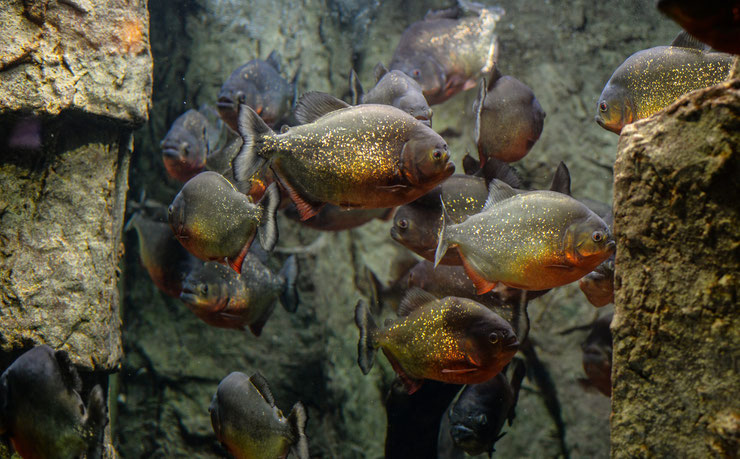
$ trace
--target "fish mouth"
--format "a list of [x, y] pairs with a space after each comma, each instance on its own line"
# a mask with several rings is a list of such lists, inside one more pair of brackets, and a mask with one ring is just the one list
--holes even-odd
[[449, 160], [446, 164], [444, 171], [446, 173], [452, 175], [455, 171], [455, 166], [454, 162], [450, 161]]
[[431, 117], [430, 117], [426, 115], [418, 115], [414, 116], [414, 118], [419, 121], [426, 126], [431, 128], [432, 124]]
[[231, 110], [235, 110], [236, 108], [236, 103], [229, 97], [223, 96], [218, 97], [217, 106], [218, 109]]
[[177, 148], [173, 147], [164, 147], [162, 150], [162, 155], [166, 158], [170, 159], [175, 160], [180, 158], [180, 152]]
[[512, 336], [508, 337], [503, 344], [504, 349], [507, 351], [514, 351], [518, 350], [520, 344], [516, 336], [512, 335]]
[[196, 294], [190, 289], [186, 287], [183, 287], [179, 298], [184, 302], [190, 304], [197, 304], [198, 302], [198, 298]]
[[390, 234], [393, 239], [399, 242], [401, 242], [401, 238], [399, 233], [397, 227], [393, 226], [390, 230]]
[[603, 128], [609, 131], [613, 132], [617, 134], [621, 134], [621, 128], [617, 128], [612, 126], [607, 125], [606, 123], [600, 116], [596, 115], [595, 118], [596, 123]]
[[606, 248], [609, 253], [611, 253], [615, 252], [616, 248], [616, 241], [612, 240], [611, 240], [607, 243]]
[[485, 452], [485, 448], [481, 447], [477, 434], [474, 430], [462, 425], [455, 425], [450, 427], [450, 434], [455, 444], [459, 447], [463, 449], [469, 454], [479, 454]]

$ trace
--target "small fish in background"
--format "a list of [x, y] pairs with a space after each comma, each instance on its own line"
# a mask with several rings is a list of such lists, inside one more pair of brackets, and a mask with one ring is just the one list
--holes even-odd
[[365, 375], [373, 367], [376, 350], [380, 347], [411, 395], [421, 386], [423, 378], [456, 384], [472, 384], [486, 381], [501, 371], [517, 351], [519, 343], [511, 325], [505, 320], [481, 304], [466, 298], [448, 297], [441, 300], [419, 289], [414, 289], [407, 292], [399, 308], [401, 318], [382, 329], [377, 327], [365, 302], [360, 299], [355, 310], [355, 322], [361, 332], [358, 347], [358, 364]]
[[500, 282], [508, 286], [525, 290], [545, 290], [576, 281], [590, 272], [614, 252], [615, 242], [608, 227], [601, 218], [581, 203], [568, 195], [551, 191], [518, 192], [500, 180], [494, 179], [490, 187], [489, 197], [483, 211], [470, 217], [460, 224], [454, 224], [448, 216], [443, 203], [444, 223], [439, 236], [439, 242], [435, 257], [435, 267], [439, 263], [449, 246], [457, 245], [466, 272], [476, 286], [478, 293], [482, 294], [491, 290]]
[[613, 254], [606, 260], [598, 266], [590, 273], [579, 280], [579, 287], [591, 304], [596, 307], [602, 307], [614, 302], [614, 264], [615, 258]]
[[160, 144], [164, 166], [169, 176], [181, 182], [185, 182], [205, 169], [206, 165], [206, 159], [210, 151], [208, 133], [208, 121], [202, 113], [195, 109], [191, 109], [182, 114], [174, 121], [169, 130]]
[[692, 36], [709, 45], [714, 49], [723, 52], [735, 54], [740, 54], [740, 0], [707, 0], [699, 2], [694, 0], [657, 0], [656, 5], [661, 12], [676, 22]]
[[[506, 371], [500, 373], [493, 378], [485, 382], [466, 386], [452, 405], [449, 411], [450, 431], [454, 444], [471, 456], [487, 453], [490, 457], [494, 451], [494, 445], [506, 433], [500, 433], [506, 422], [511, 426], [515, 416], [515, 410], [522, 381], [526, 373], [526, 369], [522, 360], [514, 359]], [[507, 376], [507, 371], [512, 376]]]
[[460, 0], [456, 6], [444, 10], [430, 11], [423, 20], [410, 25], [403, 33], [389, 65], [390, 70], [399, 70], [410, 76], [419, 83], [429, 104], [433, 105], [441, 103], [458, 93], [475, 87], [479, 78], [489, 76], [496, 66], [499, 49], [498, 39], [495, 33], [496, 24], [504, 14], [504, 10], [496, 7], [488, 8], [481, 4]]
[[286, 458], [289, 452], [299, 459], [309, 459], [308, 443], [305, 433], [307, 415], [301, 402], [296, 403], [286, 418], [278, 407], [267, 382], [259, 372], [250, 377], [240, 372], [233, 372], [220, 381], [209, 408], [213, 430], [217, 438], [236, 459], [271, 458]]
[[130, 218], [126, 225], [125, 230], [134, 229], [137, 235], [140, 260], [156, 287], [167, 295], [175, 298], [179, 297], [182, 290], [182, 281], [189, 272], [201, 265], [203, 262], [192, 255], [178, 242], [169, 223], [146, 217], [143, 211], [137, 211]]
[[474, 138], [478, 149], [480, 164], [484, 166], [489, 157], [506, 162], [514, 162], [523, 158], [539, 138], [543, 129], [545, 113], [530, 88], [515, 78], [508, 76], [501, 76], [497, 70], [492, 81], [487, 85], [485, 78], [480, 81], [478, 96], [473, 106], [475, 118]]
[[607, 397], [611, 396], [612, 339], [612, 335], [610, 329], [610, 325], [613, 318], [613, 312], [602, 316], [595, 320], [591, 326], [590, 332], [581, 346], [583, 353], [582, 363], [584, 371], [587, 375], [587, 379], [579, 379], [579, 383], [586, 389], [593, 387]]
[[375, 68], [376, 85], [368, 92], [364, 94], [359, 78], [353, 69], [350, 73], [350, 87], [353, 105], [364, 104], [378, 104], [391, 105], [405, 112], [430, 127], [433, 113], [425, 98], [420, 85], [412, 78], [398, 70], [389, 71], [382, 63], [378, 63]]
[[297, 262], [294, 255], [288, 258], [279, 273], [275, 273], [262, 263], [260, 259], [250, 251], [244, 258], [241, 275], [221, 263], [207, 262], [187, 275], [184, 281], [180, 298], [199, 318], [208, 324], [216, 327], [240, 329], [248, 327], [255, 336], [260, 336], [262, 329], [274, 310], [275, 302], [278, 298], [287, 312], [295, 312], [298, 304], [298, 294], [296, 288], [298, 272]]
[[251, 107], [264, 121], [268, 126], [273, 127], [286, 118], [289, 114], [296, 97], [296, 83], [298, 70], [290, 83], [280, 75], [281, 68], [279, 55], [276, 51], [272, 51], [266, 60], [254, 59], [234, 70], [222, 86], [218, 96], [217, 108], [222, 119], [232, 130], [237, 131], [237, 117], [240, 105], [245, 104]]
[[614, 72], [601, 93], [597, 107], [596, 122], [603, 128], [619, 134], [624, 126], [657, 113], [677, 100], [680, 96], [697, 89], [715, 85], [725, 80], [730, 73], [733, 62], [733, 56], [723, 53], [707, 51], [705, 46], [682, 31], [670, 46], [660, 46], [636, 52], [625, 60]]
[[9, 436], [14, 449], [24, 458], [101, 457], [103, 446], [103, 432], [107, 421], [107, 407], [102, 388], [97, 384], [90, 390], [86, 406], [81, 396], [82, 383], [76, 370], [65, 351], [55, 351], [47, 345], [39, 345], [21, 355], [0, 375], [0, 434]]
[[346, 210], [334, 205], [324, 205], [316, 215], [302, 222], [300, 214], [293, 204], [286, 206], [284, 213], [288, 218], [299, 221], [305, 226], [322, 231], [343, 231], [359, 227], [375, 219], [384, 220], [388, 220], [393, 214], [396, 208], [365, 209], [350, 209]]
[[238, 274], [241, 270], [241, 265], [254, 238], [257, 233], [261, 244], [265, 250], [271, 251], [277, 241], [278, 235], [275, 213], [280, 200], [276, 185], [272, 184], [266, 191], [264, 196], [257, 204], [253, 204], [247, 196], [237, 191], [231, 183], [218, 173], [207, 171], [197, 175], [187, 182], [176, 196], [168, 209], [169, 221], [176, 238], [189, 252], [204, 261], [216, 261], [229, 264]]
[[[423, 196], [412, 202], [399, 207], [394, 216], [394, 224], [390, 231], [391, 238], [428, 260], [433, 261], [438, 241], [437, 237], [442, 225], [442, 208], [440, 199], [444, 201], [451, 221], [461, 223], [471, 216], [481, 211], [488, 196], [486, 181], [483, 177], [458, 174], [452, 176]], [[498, 162], [501, 167], [494, 172], [495, 176], [505, 180], [515, 188], [522, 185], [508, 165]], [[461, 265], [462, 261], [456, 250], [451, 250], [439, 261], [442, 265]], [[494, 161], [488, 166], [492, 168]]]
[[454, 164], [450, 163], [447, 143], [432, 129], [395, 107], [375, 104], [352, 106], [327, 94], [319, 93], [307, 93], [298, 102], [294, 115], [302, 125], [292, 127], [280, 134], [273, 132], [251, 108], [242, 104], [239, 116], [239, 132], [244, 140], [244, 146], [234, 161], [234, 169], [237, 182], [242, 183], [269, 163], [281, 184], [287, 189], [304, 221], [316, 215], [324, 204], [329, 203], [345, 208], [388, 208], [404, 204], [418, 198], [454, 172]]

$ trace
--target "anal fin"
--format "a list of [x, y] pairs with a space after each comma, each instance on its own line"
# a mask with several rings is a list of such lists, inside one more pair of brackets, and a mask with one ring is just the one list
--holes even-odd
[[303, 221], [307, 220], [315, 216], [326, 203], [314, 203], [310, 202], [299, 194], [286, 180], [280, 178], [280, 182], [287, 191], [292, 201], [293, 201], [300, 216], [300, 220]]
[[407, 390], [409, 395], [413, 394], [415, 392], [422, 386], [423, 380], [414, 379], [408, 376], [398, 361], [391, 354], [387, 352], [383, 348], [383, 352], [386, 356], [394, 371], [395, 371]]
[[465, 272], [475, 285], [478, 295], [484, 294], [490, 291], [497, 286], [497, 282], [490, 281], [483, 278], [475, 269], [469, 262], [463, 254], [459, 251]]
[[241, 274], [242, 265], [245, 258], [254, 239], [255, 234], [253, 234], [235, 258], [231, 258], [227, 259], [229, 266], [235, 271], [239, 274]]

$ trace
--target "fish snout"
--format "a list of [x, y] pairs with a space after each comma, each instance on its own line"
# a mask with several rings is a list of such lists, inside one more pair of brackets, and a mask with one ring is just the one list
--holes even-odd
[[616, 241], [613, 239], [612, 239], [608, 241], [606, 245], [606, 248], [609, 253], [613, 253], [616, 249]]
[[222, 91], [219, 95], [217, 101], [217, 108], [222, 109], [227, 109], [232, 110], [236, 109], [236, 104], [234, 100], [233, 94], [229, 91]]
[[520, 344], [515, 334], [511, 333], [508, 333], [503, 342], [503, 346], [505, 350], [510, 351], [514, 351], [518, 350]]

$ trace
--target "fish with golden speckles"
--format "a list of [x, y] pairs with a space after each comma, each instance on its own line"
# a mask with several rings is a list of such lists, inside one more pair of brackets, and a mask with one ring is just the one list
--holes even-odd
[[213, 262], [206, 262], [200, 267], [190, 272], [183, 282], [180, 298], [201, 320], [215, 327], [242, 329], [247, 325], [255, 336], [260, 336], [262, 329], [274, 310], [275, 301], [279, 298], [282, 305], [289, 312], [295, 312], [298, 304], [298, 294], [296, 288], [296, 281], [298, 274], [297, 263], [294, 255], [288, 258], [280, 272], [276, 274], [261, 262], [257, 256], [250, 252], [245, 257], [240, 275], [229, 267]]
[[235, 177], [239, 183], [246, 181], [268, 162], [280, 183], [287, 189], [303, 220], [313, 217], [326, 202], [345, 208], [381, 208], [394, 207], [412, 201], [427, 192], [454, 172], [454, 164], [450, 163], [447, 143], [430, 128], [401, 110], [391, 106], [371, 104], [351, 106], [327, 94], [309, 92], [300, 99], [295, 112], [296, 119], [306, 124], [293, 127], [280, 134], [273, 132], [250, 107], [242, 104], [239, 117], [239, 132], [244, 140], [244, 146], [234, 161]]
[[301, 402], [296, 403], [286, 418], [278, 407], [267, 382], [261, 374], [255, 373], [250, 377], [240, 372], [232, 372], [220, 382], [211, 402], [209, 409], [213, 429], [217, 438], [236, 459], [286, 458], [289, 452], [299, 459], [309, 459], [308, 442], [305, 433], [307, 418], [305, 410]]
[[176, 238], [189, 252], [204, 261], [216, 261], [229, 264], [236, 272], [241, 272], [241, 265], [254, 237], [258, 233], [262, 247], [269, 251], [273, 248], [277, 240], [278, 234], [275, 213], [280, 200], [276, 185], [272, 184], [267, 189], [264, 196], [257, 204], [253, 204], [247, 196], [237, 191], [231, 183], [218, 173], [207, 171], [199, 174], [187, 182], [176, 196], [168, 209], [169, 220]]
[[607, 224], [597, 215], [580, 202], [567, 195], [551, 191], [518, 192], [499, 180], [494, 179], [490, 186], [489, 197], [482, 212], [472, 216], [460, 224], [453, 224], [447, 214], [443, 203], [444, 224], [440, 232], [435, 261], [436, 266], [450, 246], [457, 246], [467, 273], [476, 286], [478, 293], [482, 294], [491, 290], [500, 282], [508, 286], [525, 290], [543, 290], [560, 286], [580, 279], [609, 257], [614, 251], [615, 243]]
[[430, 11], [423, 20], [410, 25], [403, 33], [389, 65], [390, 70], [400, 70], [415, 79], [421, 86], [428, 103], [432, 105], [441, 103], [458, 93], [475, 87], [479, 78], [489, 76], [495, 67], [499, 49], [498, 39], [495, 33], [496, 24], [504, 14], [504, 10], [496, 7], [485, 7], [481, 4], [465, 1], [458, 1], [458, 5], [445, 10]]
[[488, 380], [501, 371], [517, 351], [519, 343], [510, 324], [505, 320], [484, 306], [470, 299], [453, 297], [439, 299], [419, 289], [412, 289], [407, 294], [399, 308], [400, 319], [383, 329], [378, 328], [371, 316], [366, 303], [360, 299], [355, 310], [355, 321], [360, 331], [358, 346], [358, 364], [365, 375], [372, 369], [376, 350], [380, 347], [411, 394], [420, 387], [422, 379], [431, 379], [454, 384], [473, 384]]
[[603, 128], [619, 134], [624, 126], [657, 113], [677, 100], [680, 96], [694, 90], [718, 84], [727, 78], [732, 68], [733, 58], [729, 53], [707, 52], [702, 44], [698, 43], [682, 32], [674, 41], [672, 46], [660, 46], [640, 51], [630, 56], [616, 69], [604, 88], [599, 99], [595, 120]]

